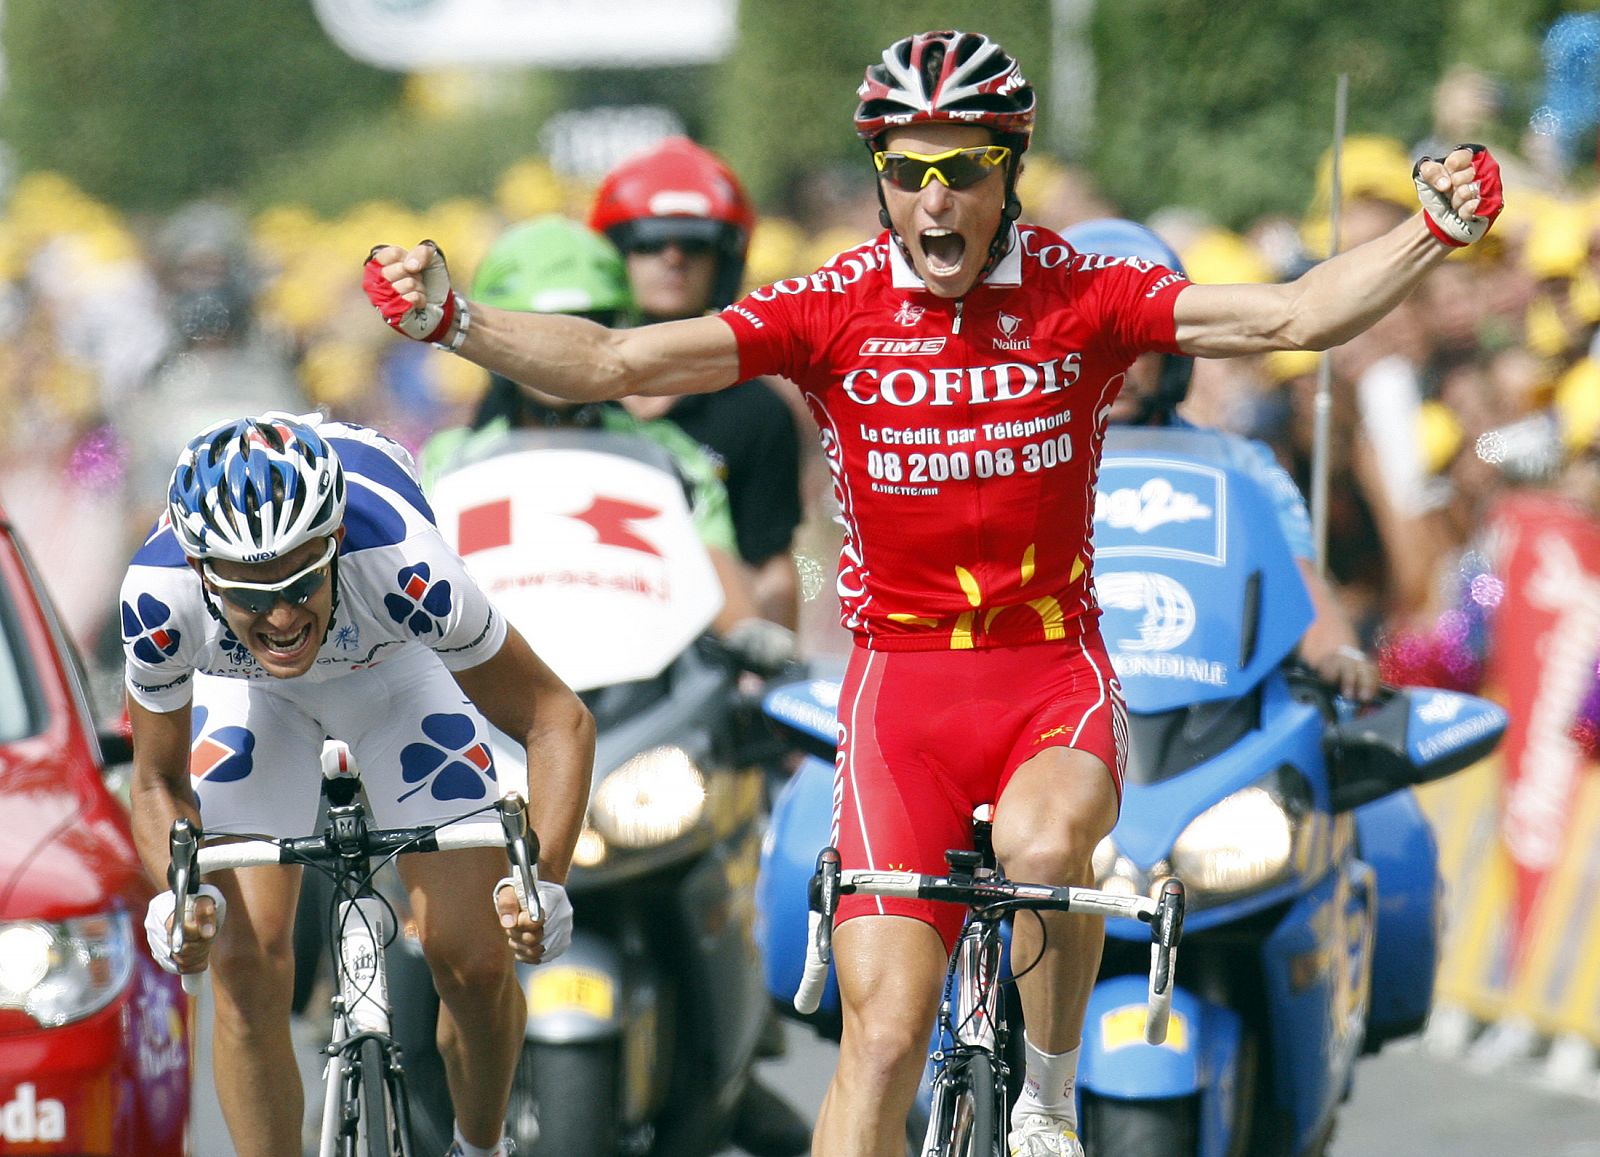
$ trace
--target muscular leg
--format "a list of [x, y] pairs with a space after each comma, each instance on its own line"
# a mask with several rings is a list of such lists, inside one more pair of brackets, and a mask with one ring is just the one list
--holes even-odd
[[[1010, 879], [1055, 885], [1092, 886], [1091, 857], [1097, 844], [1114, 826], [1117, 814], [1117, 794], [1109, 771], [1098, 757], [1071, 748], [1052, 747], [1027, 760], [1014, 774], [996, 807], [993, 832], [995, 852]], [[1012, 965], [1019, 971], [1039, 962], [1018, 981], [1029, 1041], [1047, 1053], [1060, 1053], [1079, 1045], [1087, 1002], [1098, 970], [1104, 936], [1103, 918], [1055, 913], [1042, 916], [1046, 950], [1040, 958], [1040, 923], [1031, 914], [1018, 916], [1013, 922]]]
[[458, 1125], [464, 1140], [486, 1149], [496, 1144], [502, 1133], [511, 1084], [525, 1030], [526, 1006], [514, 972], [512, 955], [497, 919], [491, 896], [493, 885], [508, 872], [505, 854], [496, 848], [403, 858], [399, 861], [419, 928], [422, 945], [441, 1001], [437, 1036]]
[[246, 869], [210, 877], [227, 898], [228, 908], [210, 958], [214, 999], [213, 1068], [218, 1096], [238, 1157], [280, 1157], [302, 1151], [303, 1091], [289, 1031], [294, 969], [292, 935], [301, 868], [272, 866]]
[[811, 1151], [819, 1157], [899, 1157], [905, 1153], [904, 1128], [924, 1063], [948, 956], [936, 931], [920, 920], [899, 916], [863, 916], [840, 925], [834, 940], [843, 1015], [843, 1030], [838, 1065], [819, 1112]]

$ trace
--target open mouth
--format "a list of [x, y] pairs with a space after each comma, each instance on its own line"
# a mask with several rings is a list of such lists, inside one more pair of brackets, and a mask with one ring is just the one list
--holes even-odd
[[931, 228], [921, 232], [919, 239], [929, 271], [937, 276], [948, 276], [959, 271], [965, 252], [965, 239], [961, 234], [952, 230], [940, 228]]
[[263, 632], [257, 632], [256, 637], [263, 650], [275, 659], [284, 660], [293, 658], [302, 650], [309, 640], [311, 631], [311, 624], [307, 623], [300, 630], [288, 635]]

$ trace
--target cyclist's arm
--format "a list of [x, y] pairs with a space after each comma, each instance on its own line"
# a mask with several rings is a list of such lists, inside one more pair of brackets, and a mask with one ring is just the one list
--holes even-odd
[[541, 843], [540, 877], [558, 883], [565, 882], [588, 801], [595, 746], [594, 721], [580, 700], [537, 655], [514, 627], [508, 627], [506, 640], [493, 656], [477, 666], [452, 672], [458, 684], [487, 719], [507, 735], [522, 742], [527, 754], [530, 819]]
[[567, 399], [585, 401], [618, 398], [627, 395], [669, 395], [712, 392], [738, 381], [738, 351], [733, 330], [717, 317], [704, 317], [615, 331], [580, 318], [499, 310], [472, 304], [472, 323], [459, 354], [496, 373]]
[[1287, 349], [1321, 350], [1343, 343], [1373, 324], [1402, 301], [1451, 251], [1432, 237], [1420, 212], [1382, 236], [1318, 264], [1295, 281], [1284, 284], [1236, 285], [1189, 285], [1178, 294], [1174, 306], [1177, 344], [1186, 355], [1205, 357], [1229, 357]]
[[190, 782], [191, 712], [189, 703], [169, 712], [157, 712], [143, 706], [130, 696], [127, 704], [132, 731], [133, 757], [130, 797], [133, 833], [143, 862], [154, 880], [165, 886], [170, 855], [169, 839], [172, 825], [178, 818], [187, 818], [199, 827], [198, 801]]

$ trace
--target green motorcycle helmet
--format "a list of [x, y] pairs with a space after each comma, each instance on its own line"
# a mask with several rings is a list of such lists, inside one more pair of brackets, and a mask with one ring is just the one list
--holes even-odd
[[611, 241], [579, 222], [559, 215], [547, 215], [513, 227], [494, 242], [479, 265], [468, 296], [485, 305], [510, 311], [580, 315], [608, 325], [630, 309], [632, 303], [624, 260]]

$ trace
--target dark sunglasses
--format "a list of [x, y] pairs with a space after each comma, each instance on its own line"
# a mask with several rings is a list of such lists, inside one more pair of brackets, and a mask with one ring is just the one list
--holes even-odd
[[937, 180], [949, 189], [960, 190], [975, 186], [1006, 162], [1011, 154], [1010, 146], [991, 145], [955, 149], [933, 155], [904, 152], [873, 152], [874, 165], [883, 178], [904, 191], [918, 192], [931, 180]]
[[337, 539], [330, 538], [323, 554], [308, 566], [285, 579], [275, 583], [254, 583], [223, 579], [216, 575], [208, 561], [202, 567], [204, 577], [218, 595], [232, 606], [251, 614], [267, 614], [280, 600], [294, 607], [303, 606], [328, 580], [330, 564], [338, 547]]
[[714, 242], [706, 239], [677, 237], [673, 238], [652, 238], [645, 240], [634, 240], [627, 248], [628, 254], [655, 255], [659, 254], [670, 248], [677, 248], [685, 257], [693, 257], [713, 253], [716, 247]]

